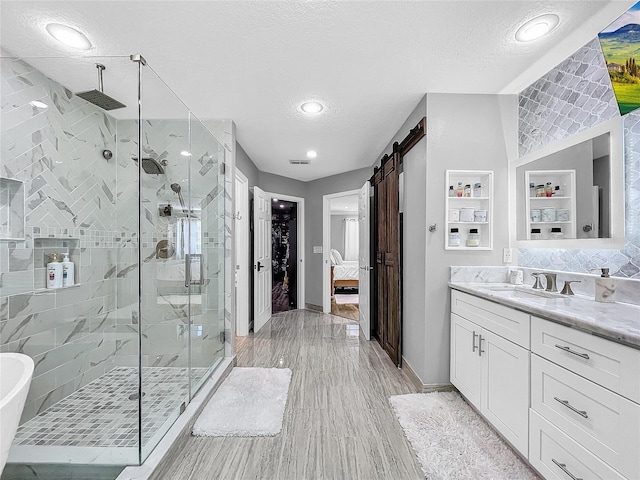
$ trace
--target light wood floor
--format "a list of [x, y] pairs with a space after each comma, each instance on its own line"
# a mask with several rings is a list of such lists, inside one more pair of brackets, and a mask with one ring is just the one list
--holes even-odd
[[339, 316], [358, 321], [359, 319], [359, 304], [336, 304], [335, 297], [331, 296], [331, 314]]
[[293, 372], [282, 432], [276, 437], [238, 438], [215, 438], [191, 437], [177, 459], [159, 478], [171, 480], [238, 479], [293, 480], [313, 479], [332, 480], [408, 480], [424, 478], [414, 454], [402, 431], [388, 402], [388, 396], [416, 392], [403, 372], [397, 369], [375, 341], [368, 342], [358, 337], [357, 323], [340, 317], [304, 310], [295, 310], [275, 315], [260, 332], [237, 340], [238, 366], [289, 367]]

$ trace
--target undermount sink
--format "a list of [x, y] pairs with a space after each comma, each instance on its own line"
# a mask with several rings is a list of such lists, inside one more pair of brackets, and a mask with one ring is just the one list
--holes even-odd
[[17, 430], [29, 389], [34, 370], [34, 362], [29, 356], [18, 353], [0, 353], [0, 474], [5, 465], [13, 439]]

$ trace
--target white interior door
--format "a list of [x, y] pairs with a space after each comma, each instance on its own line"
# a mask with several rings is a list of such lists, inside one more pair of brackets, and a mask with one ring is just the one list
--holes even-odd
[[236, 278], [235, 289], [236, 287], [236, 335], [240, 336], [244, 336], [248, 335], [249, 327], [249, 311], [250, 299], [248, 298], [249, 286], [249, 281], [251, 269], [249, 251], [249, 222], [248, 203], [249, 199], [248, 192], [248, 179], [236, 169], [235, 187], [236, 199], [235, 232], [236, 240], [236, 268], [235, 272]]
[[272, 293], [271, 250], [271, 200], [259, 187], [254, 187], [254, 285], [254, 332], [258, 332], [271, 317], [272, 309], [271, 299]]
[[360, 329], [367, 340], [370, 340], [371, 333], [370, 314], [370, 241], [370, 185], [368, 180], [360, 190], [358, 201], [359, 244], [359, 284], [358, 288], [359, 296], [359, 317]]

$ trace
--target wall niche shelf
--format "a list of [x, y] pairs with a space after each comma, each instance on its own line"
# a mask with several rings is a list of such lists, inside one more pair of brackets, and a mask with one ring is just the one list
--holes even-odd
[[[524, 179], [525, 183], [524, 187], [527, 197], [525, 202], [526, 234], [527, 240], [531, 240], [532, 228], [540, 229], [541, 239], [551, 239], [551, 228], [561, 228], [563, 238], [577, 238], [576, 225], [577, 214], [576, 205], [576, 170], [530, 170], [525, 172]], [[536, 187], [541, 186], [546, 187], [549, 182], [552, 193], [558, 186], [562, 191], [562, 196], [536, 196]], [[542, 210], [546, 208], [552, 211], [554, 220], [544, 220]], [[564, 210], [569, 219], [563, 220], [557, 220], [558, 210]], [[531, 210], [537, 210], [536, 216], [540, 220], [535, 220]]]
[[[63, 237], [34, 237], [34, 285], [35, 291], [39, 293], [46, 292], [53, 292], [63, 290], [80, 286], [80, 261], [81, 251], [79, 238]], [[46, 288], [47, 272], [47, 265], [51, 260], [51, 253], [57, 253], [61, 262], [66, 254], [69, 256], [69, 260], [74, 263], [74, 285], [52, 289]]]
[[25, 206], [24, 183], [14, 179], [0, 177], [0, 241], [25, 241]]
[[[445, 250], [484, 251], [493, 250], [493, 171], [457, 170], [446, 170], [445, 175], [445, 243]], [[468, 209], [481, 210], [486, 211], [486, 219], [482, 221], [462, 221], [461, 214], [461, 209]], [[479, 246], [467, 246], [467, 241], [471, 228], [477, 228], [480, 242]], [[448, 238], [452, 228], [458, 228], [460, 239], [460, 245], [451, 245]], [[449, 196], [450, 186], [457, 193], [457, 188], [460, 183], [463, 190], [463, 196]], [[464, 188], [468, 185], [470, 189], [470, 196], [464, 196]], [[479, 193], [476, 197], [473, 193]]]

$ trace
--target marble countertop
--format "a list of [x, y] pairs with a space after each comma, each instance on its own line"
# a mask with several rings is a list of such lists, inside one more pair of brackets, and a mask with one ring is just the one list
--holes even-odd
[[496, 283], [448, 282], [451, 288], [475, 295], [552, 321], [584, 330], [608, 339], [640, 349], [640, 306], [623, 303], [601, 303], [584, 296], [561, 296], [557, 294], [550, 296], [532, 290], [531, 287]]

